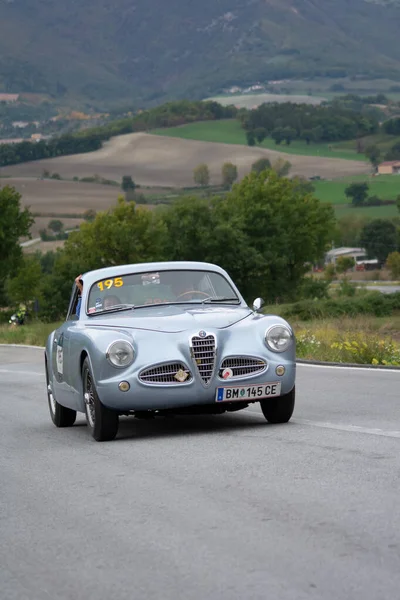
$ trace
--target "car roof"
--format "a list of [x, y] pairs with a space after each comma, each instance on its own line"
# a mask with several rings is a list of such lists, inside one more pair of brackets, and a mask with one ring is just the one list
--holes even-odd
[[112, 276], [114, 277], [126, 274], [130, 272], [145, 273], [152, 271], [163, 271], [172, 269], [177, 270], [208, 270], [216, 272], [228, 277], [228, 273], [223, 269], [217, 265], [205, 262], [189, 261], [164, 261], [160, 262], [139, 263], [109, 266], [104, 268], [86, 272], [82, 276], [83, 281], [87, 286], [105, 277]]

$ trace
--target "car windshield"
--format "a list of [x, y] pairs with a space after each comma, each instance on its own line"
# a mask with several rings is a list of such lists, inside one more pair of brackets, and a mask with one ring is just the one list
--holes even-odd
[[89, 292], [87, 308], [87, 314], [94, 314], [124, 310], [130, 310], [145, 306], [158, 304], [207, 303], [239, 304], [240, 300], [232, 287], [222, 274], [211, 271], [189, 270], [166, 270], [162, 271], [141, 273], [130, 273], [120, 276], [110, 276], [93, 284]]

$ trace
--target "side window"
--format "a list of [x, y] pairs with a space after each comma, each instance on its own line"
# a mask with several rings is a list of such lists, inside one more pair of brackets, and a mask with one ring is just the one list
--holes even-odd
[[76, 320], [79, 318], [76, 314], [76, 309], [78, 301], [78, 289], [74, 283], [67, 314], [66, 318], [67, 322], [69, 320]]

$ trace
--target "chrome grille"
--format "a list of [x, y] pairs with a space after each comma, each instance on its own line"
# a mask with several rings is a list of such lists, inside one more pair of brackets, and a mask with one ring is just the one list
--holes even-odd
[[[176, 362], [178, 363], [167, 363], [150, 368], [143, 371], [139, 374], [140, 381], [151, 384], [174, 384], [189, 383], [193, 378], [189, 369], [182, 363]], [[183, 381], [181, 381], [175, 377], [180, 375], [184, 373], [188, 376]]]
[[233, 374], [229, 379], [249, 376], [262, 373], [266, 369], [267, 365], [265, 360], [259, 358], [242, 356], [226, 358], [222, 363], [219, 372], [219, 377], [223, 378], [223, 371], [228, 368], [232, 370]]
[[197, 370], [205, 386], [209, 384], [213, 374], [215, 365], [216, 341], [214, 335], [211, 334], [204, 337], [194, 336], [191, 339], [191, 353], [196, 365]]

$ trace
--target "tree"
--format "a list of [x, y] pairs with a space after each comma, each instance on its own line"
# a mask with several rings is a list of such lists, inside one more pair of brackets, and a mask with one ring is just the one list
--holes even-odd
[[60, 233], [63, 229], [63, 223], [62, 221], [57, 219], [52, 219], [54, 220], [49, 221], [48, 226], [49, 229], [55, 233]]
[[23, 303], [28, 307], [34, 300], [40, 298], [40, 285], [42, 278], [42, 272], [40, 262], [37, 257], [28, 255], [23, 257], [21, 264], [18, 269], [15, 276], [11, 277], [7, 282], [6, 288], [9, 299], [15, 304]]
[[297, 134], [297, 130], [291, 127], [286, 127], [281, 131], [284, 135], [284, 139], [287, 145], [290, 145], [292, 141], [296, 138]]
[[126, 202], [123, 196], [119, 196], [117, 204], [106, 212], [98, 212], [94, 221], [82, 223], [79, 230], [71, 233], [66, 241], [63, 249], [57, 252], [52, 273], [44, 279], [42, 290], [41, 317], [53, 320], [65, 315], [71, 291], [72, 282], [78, 273], [113, 265], [149, 262], [165, 259], [164, 251], [167, 235], [166, 226], [158, 213], [141, 207], [137, 208], [135, 202]]
[[336, 269], [334, 263], [330, 263], [325, 267], [323, 275], [325, 280], [329, 282], [331, 282], [335, 279], [336, 275]]
[[237, 166], [232, 163], [228, 162], [227, 162], [223, 164], [222, 169], [222, 180], [223, 186], [228, 188], [231, 187], [234, 182], [238, 177], [238, 173]]
[[246, 132], [246, 138], [248, 146], [255, 146], [256, 142], [255, 134], [253, 130], [250, 130]]
[[287, 177], [290, 171], [291, 167], [292, 166], [290, 162], [281, 158], [277, 159], [272, 165], [272, 168], [279, 177]]
[[280, 127], [274, 128], [271, 133], [271, 136], [274, 141], [276, 145], [280, 145], [285, 139], [285, 128]]
[[374, 168], [375, 168], [379, 165], [381, 156], [381, 152], [377, 145], [369, 145], [365, 150], [365, 154], [371, 163]]
[[267, 170], [271, 169], [271, 163], [269, 159], [267, 158], [260, 158], [252, 164], [252, 171], [256, 172], [258, 174], [265, 170]]
[[292, 178], [292, 181], [295, 186], [296, 190], [300, 191], [305, 194], [308, 193], [313, 194], [315, 191], [315, 187], [311, 181], [302, 176], [296, 176]]
[[366, 224], [371, 218], [356, 213], [354, 214], [350, 214], [340, 218], [337, 223], [337, 232], [336, 241], [339, 247], [340, 246], [358, 247], [360, 243], [360, 234]]
[[306, 129], [302, 131], [301, 138], [302, 139], [306, 141], [307, 145], [310, 145], [311, 141], [313, 141], [313, 131], [309, 129]]
[[0, 286], [2, 287], [7, 276], [15, 271], [22, 257], [22, 251], [19, 241], [21, 237], [30, 237], [30, 228], [34, 221], [32, 214], [27, 208], [21, 209], [21, 196], [13, 187], [5, 186], [0, 189]]
[[399, 212], [400, 212], [400, 195], [398, 195], [396, 199], [396, 205]]
[[360, 244], [366, 250], [367, 254], [370, 259], [378, 259], [381, 265], [385, 262], [389, 254], [397, 250], [397, 231], [396, 227], [391, 221], [383, 219], [374, 219], [365, 225], [360, 236]]
[[296, 291], [308, 269], [307, 263], [314, 263], [322, 258], [331, 239], [335, 221], [334, 211], [330, 205], [324, 204], [310, 194], [306, 194], [299, 190], [291, 180], [280, 177], [270, 170], [267, 177], [264, 171], [259, 174], [252, 172], [233, 188], [234, 189], [215, 205], [217, 218], [213, 233], [213, 261], [225, 267], [231, 274], [246, 297], [253, 298], [260, 295], [271, 301], [279, 297], [292, 298], [296, 296]]
[[105, 212], [98, 212], [95, 219], [92, 223], [82, 223], [79, 231], [71, 232], [65, 244], [65, 255], [72, 258], [74, 263], [78, 260], [81, 266], [80, 273], [86, 268], [93, 269], [108, 265], [123, 264], [152, 261], [162, 258], [162, 251], [164, 227], [157, 215], [141, 207], [137, 208], [134, 202], [127, 202], [120, 196], [115, 207]]
[[393, 279], [396, 280], [400, 279], [400, 252], [396, 251], [389, 254], [386, 261], [386, 266], [390, 272]]
[[266, 129], [261, 127], [262, 128], [257, 128], [254, 133], [256, 139], [259, 144], [261, 144], [264, 140], [267, 137], [268, 133]]
[[215, 235], [216, 223], [211, 201], [207, 200], [195, 196], [193, 197], [184, 197], [175, 201], [170, 208], [163, 213], [162, 218], [168, 232], [164, 253], [168, 260], [186, 260], [203, 261], [207, 262], [213, 259], [211, 253], [212, 239]]
[[354, 206], [362, 206], [365, 202], [368, 196], [369, 188], [369, 184], [365, 182], [363, 183], [353, 183], [346, 187], [345, 192], [346, 197], [349, 198]]
[[96, 212], [94, 209], [88, 209], [83, 213], [83, 217], [85, 221], [89, 222], [93, 222], [95, 218], [97, 213]]
[[136, 185], [131, 176], [129, 175], [125, 175], [122, 177], [121, 188], [125, 193], [131, 190], [135, 190], [136, 186]]
[[201, 186], [204, 187], [208, 186], [210, 181], [210, 176], [209, 169], [207, 165], [203, 163], [204, 164], [200, 164], [194, 169], [193, 173], [193, 177], [196, 184]]
[[342, 274], [354, 267], [355, 263], [355, 261], [353, 257], [340, 256], [337, 260], [336, 263], [336, 270], [338, 274]]
[[392, 146], [390, 150], [386, 153], [385, 158], [386, 161], [396, 160], [400, 160], [400, 142], [397, 142]]

